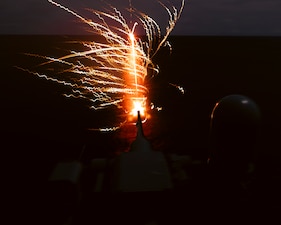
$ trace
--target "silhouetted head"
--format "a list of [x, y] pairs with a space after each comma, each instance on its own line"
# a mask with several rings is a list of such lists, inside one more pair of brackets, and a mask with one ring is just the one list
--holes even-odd
[[210, 133], [210, 161], [221, 169], [231, 172], [238, 173], [244, 171], [252, 157], [253, 152], [256, 147], [259, 132], [260, 120], [261, 115], [259, 108], [255, 102], [246, 96], [238, 95], [229, 95], [218, 101], [213, 109], [211, 116]]

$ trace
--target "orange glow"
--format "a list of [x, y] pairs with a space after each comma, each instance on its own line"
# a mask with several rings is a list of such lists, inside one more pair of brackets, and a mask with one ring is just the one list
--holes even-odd
[[139, 111], [142, 117], [145, 118], [146, 104], [146, 100], [147, 90], [144, 84], [144, 80], [147, 75], [147, 71], [144, 65], [145, 61], [142, 60], [142, 52], [138, 50], [138, 44], [135, 37], [134, 32], [137, 23], [135, 23], [131, 31], [128, 36], [131, 44], [130, 46], [128, 64], [129, 64], [128, 73], [128, 79], [125, 80], [128, 86], [132, 91], [132, 93], [126, 95], [129, 102], [127, 105], [129, 114], [128, 117], [129, 120], [135, 120], [137, 116], [137, 112]]
[[135, 85], [136, 91], [137, 93], [138, 91], [138, 86], [137, 77], [136, 62], [137, 64], [136, 59], [139, 56], [136, 54], [135, 45], [135, 38], [134, 33], [133, 33], [135, 28], [137, 24], [138, 23], [135, 23], [131, 33], [129, 33], [129, 35], [131, 42], [131, 60], [132, 70], [134, 78]]
[[133, 104], [133, 105], [132, 109], [130, 113], [133, 117], [137, 117], [137, 116], [139, 110], [141, 116], [145, 117], [146, 111], [146, 99], [144, 98], [138, 98], [140, 99], [136, 99], [132, 100]]
[[[19, 68], [25, 71], [39, 77], [68, 87], [70, 91], [64, 94], [65, 97], [86, 100], [90, 109], [98, 110], [113, 107], [124, 110], [124, 116], [127, 117], [120, 125], [107, 128], [100, 128], [101, 131], [113, 131], [119, 128], [128, 121], [135, 121], [137, 117], [137, 111], [139, 111], [144, 121], [150, 117], [147, 111], [147, 105], [148, 89], [145, 84], [148, 69], [153, 71], [154, 75], [160, 71], [155, 66], [152, 59], [156, 55], [160, 48], [168, 44], [167, 39], [172, 31], [182, 12], [184, 7], [184, 0], [183, 0], [179, 9], [171, 5], [167, 6], [160, 1], [159, 4], [166, 10], [168, 17], [167, 26], [163, 34], [160, 27], [153, 18], [132, 8], [132, 19], [136, 21], [131, 28], [119, 9], [111, 6], [112, 11], [107, 13], [97, 10], [88, 10], [93, 14], [91, 19], [85, 17], [65, 6], [53, 0], [47, 1], [77, 18], [90, 28], [90, 31], [99, 36], [101, 41], [73, 41], [73, 43], [80, 45], [82, 50], [71, 50], [69, 54], [58, 58], [29, 54], [31, 56], [44, 58], [48, 61], [39, 66], [47, 66], [53, 63], [60, 63], [63, 69], [58, 77], [53, 74], [41, 74], [35, 71], [31, 71], [27, 69]], [[144, 37], [140, 38], [135, 35], [135, 29], [138, 24], [145, 33]], [[180, 87], [176, 86], [181, 91]]]

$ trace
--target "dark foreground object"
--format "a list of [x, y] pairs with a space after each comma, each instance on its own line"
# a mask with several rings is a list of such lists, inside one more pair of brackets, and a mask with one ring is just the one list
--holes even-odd
[[260, 112], [256, 104], [250, 99], [244, 96], [232, 95], [222, 99], [215, 105], [211, 119], [210, 151], [208, 160], [202, 161], [194, 160], [191, 156], [165, 153], [154, 151], [143, 133], [140, 115], [138, 116], [136, 137], [132, 144], [129, 152], [125, 152], [116, 157], [108, 159], [93, 159], [88, 165], [82, 165], [79, 161], [64, 162], [57, 165], [52, 173], [47, 185], [48, 189], [46, 201], [47, 211], [47, 223], [56, 224], [108, 224], [113, 222], [119, 224], [186, 224], [190, 222], [203, 223], [218, 223], [223, 224], [231, 222], [238, 223], [244, 222], [253, 223], [263, 221], [267, 223], [280, 221], [279, 215], [280, 203], [279, 184], [273, 180], [266, 182], [257, 171], [253, 152], [259, 133]]

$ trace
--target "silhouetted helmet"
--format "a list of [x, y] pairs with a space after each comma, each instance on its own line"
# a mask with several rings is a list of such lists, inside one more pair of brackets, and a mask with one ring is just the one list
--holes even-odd
[[223, 98], [216, 103], [211, 114], [210, 133], [210, 147], [209, 162], [225, 172], [239, 173], [244, 171], [252, 157], [253, 152], [256, 147], [258, 135], [259, 135], [261, 114], [259, 108], [255, 102], [246, 96], [238, 95], [230, 95]]

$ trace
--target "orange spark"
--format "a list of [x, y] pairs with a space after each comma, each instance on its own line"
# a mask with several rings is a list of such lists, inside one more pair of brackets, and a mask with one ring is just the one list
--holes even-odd
[[[59, 58], [42, 56], [29, 54], [37, 57], [41, 57], [49, 61], [40, 65], [45, 67], [51, 63], [59, 63], [67, 68], [61, 72], [59, 78], [52, 75], [47, 75], [25, 69], [23, 70], [45, 79], [70, 87], [70, 92], [63, 95], [67, 97], [83, 99], [89, 102], [89, 108], [97, 110], [107, 108], [111, 106], [123, 109], [129, 119], [137, 116], [137, 111], [139, 111], [143, 118], [148, 118], [147, 107], [146, 109], [148, 90], [144, 83], [147, 76], [147, 70], [151, 69], [158, 74], [158, 70], [154, 65], [152, 61], [153, 57], [166, 42], [169, 35], [172, 31], [183, 10], [184, 4], [184, 0], [182, 2], [179, 11], [173, 6], [168, 7], [162, 3], [159, 4], [164, 7], [169, 17], [166, 32], [162, 34], [159, 26], [155, 20], [149, 16], [134, 9], [136, 21], [131, 29], [120, 11], [116, 8], [111, 6], [112, 12], [107, 13], [96, 10], [90, 10], [93, 14], [93, 19], [86, 18], [65, 6], [52, 0], [48, 0], [48, 2], [73, 15], [91, 28], [93, 32], [103, 38], [102, 42], [87, 41], [79, 42], [74, 42], [83, 46], [84, 51], [76, 51], [72, 50], [69, 54]], [[145, 33], [144, 39], [137, 38], [135, 34], [135, 27], [140, 24]], [[115, 127], [112, 129], [102, 129], [108, 131], [115, 130], [119, 127]], [[62, 76], [63, 72], [68, 76]], [[115, 24], [115, 26], [110, 26], [110, 24]]]
[[[128, 113], [129, 120], [135, 120], [137, 116], [137, 114], [138, 110], [144, 119], [146, 115], [145, 113], [146, 109], [146, 99], [147, 91], [144, 84], [144, 80], [147, 75], [147, 71], [145, 66], [141, 63], [143, 63], [142, 58], [142, 52], [138, 50], [138, 47], [136, 39], [134, 34], [135, 28], [138, 24], [136, 22], [133, 27], [131, 32], [129, 34], [129, 39], [131, 42], [130, 54], [131, 56], [129, 62], [131, 68], [129, 74], [131, 78], [131, 79], [126, 80], [128, 81], [133, 80], [132, 86], [135, 86], [135, 90], [131, 96], [128, 96], [129, 101], [128, 105], [128, 109], [129, 115]], [[137, 71], [137, 67], [142, 69]], [[130, 85], [130, 83], [127, 84]]]
[[129, 121], [135, 121], [138, 115], [138, 111], [139, 111], [142, 118], [147, 119], [148, 117], [146, 106], [146, 99], [144, 96], [143, 98], [139, 97], [140, 98], [132, 98], [131, 101], [131, 109], [129, 115]]

